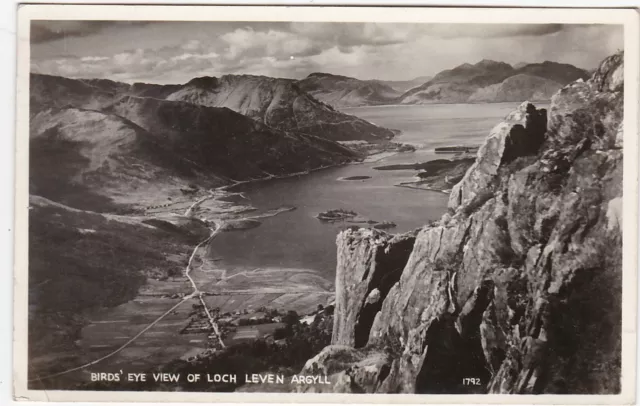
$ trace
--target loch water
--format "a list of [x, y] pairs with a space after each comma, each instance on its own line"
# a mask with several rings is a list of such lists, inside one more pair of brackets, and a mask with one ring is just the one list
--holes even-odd
[[[412, 144], [418, 149], [414, 152], [402, 153], [373, 162], [354, 164], [321, 170], [301, 176], [240, 185], [233, 190], [242, 192], [249, 201], [243, 202], [257, 208], [258, 212], [282, 206], [295, 206], [296, 210], [261, 220], [262, 224], [256, 228], [219, 234], [209, 248], [209, 255], [217, 260], [217, 266], [233, 268], [263, 268], [312, 269], [333, 282], [336, 263], [336, 235], [341, 229], [354, 224], [344, 223], [327, 224], [314, 217], [322, 211], [339, 208], [355, 211], [362, 216], [377, 221], [389, 221], [398, 225], [388, 232], [406, 232], [440, 218], [446, 210], [448, 195], [442, 192], [411, 189], [394, 185], [413, 179], [417, 171], [413, 170], [380, 171], [372, 168], [382, 165], [423, 162], [448, 156], [434, 153], [434, 148], [455, 145], [479, 146], [495, 125], [519, 104], [517, 103], [496, 103], [492, 104], [460, 104], [405, 106], [383, 106], [352, 108], [342, 110], [381, 126], [403, 131], [394, 141]], [[369, 176], [369, 179], [349, 181], [340, 179], [354, 176]]]

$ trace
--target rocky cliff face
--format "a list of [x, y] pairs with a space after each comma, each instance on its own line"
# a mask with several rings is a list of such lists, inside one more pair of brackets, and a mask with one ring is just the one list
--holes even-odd
[[333, 343], [305, 365], [303, 372], [321, 371], [331, 375], [332, 386], [301, 389], [347, 392], [416, 393], [573, 393], [618, 393], [620, 386], [621, 293], [622, 255], [621, 248], [623, 59], [620, 53], [605, 60], [590, 80], [573, 82], [554, 95], [548, 113], [526, 102], [494, 128], [479, 151], [476, 162], [452, 192], [448, 211], [439, 222], [423, 227], [416, 235], [392, 236], [364, 229], [343, 231], [338, 237], [337, 293]]

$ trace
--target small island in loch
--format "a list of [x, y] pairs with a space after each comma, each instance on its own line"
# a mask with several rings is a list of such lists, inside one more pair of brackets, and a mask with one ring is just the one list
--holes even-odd
[[357, 180], [363, 181], [369, 179], [371, 179], [371, 176], [361, 175], [356, 175], [358, 176], [354, 176], [344, 177], [338, 178], [338, 180], [343, 181], [359, 181]]
[[335, 222], [342, 221], [354, 218], [359, 214], [351, 210], [339, 209], [332, 209], [327, 211], [319, 213], [316, 217], [321, 221], [326, 222]]

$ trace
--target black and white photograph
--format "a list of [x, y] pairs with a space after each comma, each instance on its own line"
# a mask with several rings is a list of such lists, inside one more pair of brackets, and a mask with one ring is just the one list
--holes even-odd
[[491, 10], [445, 10], [467, 14], [467, 22], [438, 20], [434, 9], [405, 9], [405, 19], [384, 20], [385, 10], [374, 10], [366, 22], [356, 7], [343, 9], [345, 21], [331, 20], [329, 10], [290, 10], [281, 15], [270, 7], [227, 7], [219, 14], [193, 11], [193, 20], [153, 12], [153, 6], [104, 7], [109, 13], [94, 12], [96, 6], [76, 6], [86, 14], [23, 14], [22, 75], [18, 167], [17, 210], [24, 209], [22, 259], [15, 268], [17, 306], [22, 303], [23, 313], [16, 313], [16, 386], [29, 393], [91, 394], [94, 401], [125, 393], [146, 393], [161, 401], [164, 392], [234, 394], [260, 399], [260, 392], [311, 399], [316, 394], [422, 395], [411, 400], [424, 402], [431, 395], [573, 395], [616, 396], [635, 391], [636, 252], [623, 249], [637, 239], [637, 172], [637, 162], [627, 163], [623, 152], [637, 158], [637, 119], [637, 34], [638, 14], [599, 9], [583, 16], [576, 10], [512, 10], [486, 20]]

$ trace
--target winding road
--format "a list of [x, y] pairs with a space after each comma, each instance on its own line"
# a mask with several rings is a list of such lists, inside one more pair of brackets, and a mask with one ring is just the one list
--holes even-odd
[[[192, 286], [193, 292], [185, 296], [177, 303], [154, 320], [126, 342], [116, 349], [109, 353], [97, 359], [77, 367], [72, 368], [52, 374], [27, 380], [27, 382], [40, 381], [47, 379], [56, 377], [84, 369], [88, 367], [99, 363], [117, 354], [126, 348], [134, 342], [146, 332], [185, 302], [193, 298], [198, 298], [203, 306], [210, 324], [216, 335], [222, 348], [226, 347], [220, 333], [219, 326], [209, 311], [200, 291], [196, 283], [191, 276], [192, 264], [200, 248], [210, 242], [222, 229], [223, 222], [213, 220], [214, 227], [210, 228], [211, 233], [207, 238], [196, 245], [193, 250], [189, 258], [184, 274]], [[212, 191], [210, 194], [196, 201], [188, 208], [184, 214], [185, 217], [192, 217], [192, 211], [205, 201], [214, 197], [214, 193]]]

